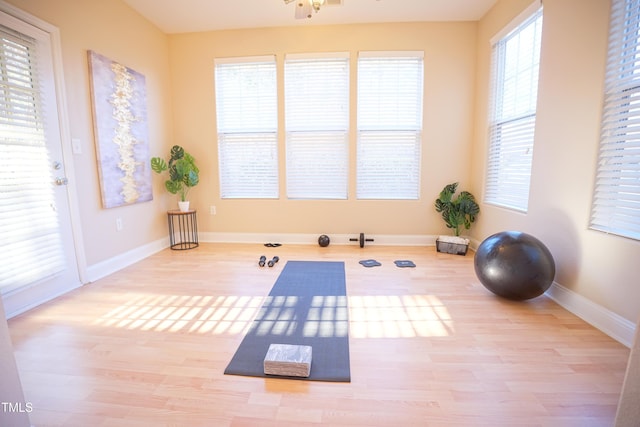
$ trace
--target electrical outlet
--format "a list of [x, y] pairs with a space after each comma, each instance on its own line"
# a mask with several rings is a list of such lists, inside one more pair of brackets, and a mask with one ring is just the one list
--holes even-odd
[[216, 206], [210, 206], [210, 215], [216, 215]]
[[116, 221], [116, 230], [118, 231], [122, 231], [123, 227], [123, 225], [122, 218], [117, 218]]

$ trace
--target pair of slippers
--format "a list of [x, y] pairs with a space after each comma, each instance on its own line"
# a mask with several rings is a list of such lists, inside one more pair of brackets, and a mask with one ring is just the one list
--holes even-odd
[[[416, 267], [416, 266], [412, 261], [408, 260], [398, 260], [394, 261], [394, 263], [397, 267], [401, 268], [405, 268], [410, 267], [408, 268]], [[377, 261], [373, 259], [368, 259], [370, 260], [363, 260], [358, 262], [365, 267], [369, 267], [367, 268], [381, 266], [382, 264]]]
[[264, 267], [265, 266], [265, 262], [268, 266], [268, 267], [272, 267], [279, 261], [279, 257], [278, 256], [274, 256], [272, 259], [267, 262], [266, 256], [262, 255], [259, 260], [259, 265], [260, 267]]
[[264, 246], [267, 247], [279, 247], [283, 245], [279, 243], [278, 243], [265, 243]]

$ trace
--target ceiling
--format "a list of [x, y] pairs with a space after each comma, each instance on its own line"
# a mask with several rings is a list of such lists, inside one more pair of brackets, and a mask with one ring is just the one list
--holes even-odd
[[315, 25], [390, 22], [449, 21], [478, 21], [498, 0], [332, 0], [343, 5], [324, 5], [318, 13], [314, 13], [312, 19], [295, 19], [296, 1], [286, 4], [280, 0], [123, 0], [166, 33], [179, 33], [229, 29], [303, 25]]

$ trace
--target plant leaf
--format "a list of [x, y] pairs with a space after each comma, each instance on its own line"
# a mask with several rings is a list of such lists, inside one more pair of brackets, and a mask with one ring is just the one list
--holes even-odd
[[192, 170], [196, 172], [197, 173], [199, 173], [199, 170], [197, 166], [196, 167], [195, 159], [192, 155], [186, 152], [184, 154], [184, 158], [190, 165]]
[[189, 173], [184, 176], [184, 180], [183, 181], [186, 186], [191, 187], [196, 186], [199, 182], [199, 177], [196, 171], [192, 170]]
[[180, 181], [176, 181], [168, 180], [165, 182], [165, 186], [167, 190], [168, 191], [172, 194], [177, 194], [182, 188], [182, 182]]
[[158, 157], [154, 157], [152, 158], [151, 159], [151, 167], [153, 171], [157, 173], [161, 173], [164, 171], [168, 168], [166, 163], [163, 158]]
[[169, 176], [172, 181], [181, 181], [182, 177], [179, 173], [175, 164], [174, 165], [170, 165], [168, 171], [169, 169]]
[[171, 157], [169, 160], [169, 167], [177, 160], [179, 160], [184, 157], [184, 148], [183, 148], [178, 145], [174, 145], [171, 149]]

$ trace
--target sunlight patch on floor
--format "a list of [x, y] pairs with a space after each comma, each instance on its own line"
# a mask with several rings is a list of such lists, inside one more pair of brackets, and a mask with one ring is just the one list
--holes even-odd
[[257, 334], [289, 334], [292, 328], [303, 327], [305, 336], [345, 336], [348, 330], [352, 338], [401, 338], [447, 336], [454, 332], [454, 323], [445, 305], [435, 296], [423, 295], [329, 296], [314, 296], [303, 316], [296, 315], [292, 307], [298, 303], [297, 297], [289, 296], [260, 297], [256, 296], [192, 296], [135, 294], [129, 300], [98, 318], [93, 323], [100, 326], [147, 331], [223, 335], [247, 334], [255, 319], [261, 320]]
[[165, 295], [150, 297], [146, 295], [133, 295], [129, 300], [97, 319], [93, 324], [110, 327], [125, 328], [131, 330], [181, 332], [221, 335], [245, 333], [248, 329], [264, 301], [264, 297], [250, 296], [187, 296]]
[[454, 331], [453, 321], [446, 307], [437, 297], [430, 295], [378, 295], [374, 296], [349, 296], [350, 320], [350, 330], [353, 338], [400, 338], [446, 336], [451, 335]]

